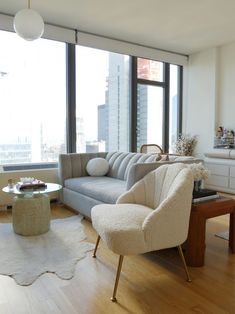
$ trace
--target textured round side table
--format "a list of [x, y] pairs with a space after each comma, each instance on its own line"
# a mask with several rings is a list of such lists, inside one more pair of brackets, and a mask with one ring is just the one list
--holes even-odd
[[7, 187], [3, 188], [3, 191], [7, 193], [14, 194], [14, 197], [12, 213], [13, 226], [14, 232], [20, 235], [26, 236], [30, 236], [39, 235], [45, 233], [49, 230], [50, 226], [50, 199], [48, 193], [57, 191], [61, 189], [61, 185], [52, 183], [46, 183], [46, 187], [38, 189], [32, 190], [20, 190], [15, 187], [11, 188]]
[[50, 227], [50, 207], [49, 196], [45, 194], [40, 194], [42, 195], [31, 197], [26, 197], [20, 198], [15, 195], [12, 212], [13, 228], [15, 233], [26, 236], [29, 236], [42, 234], [48, 231]]

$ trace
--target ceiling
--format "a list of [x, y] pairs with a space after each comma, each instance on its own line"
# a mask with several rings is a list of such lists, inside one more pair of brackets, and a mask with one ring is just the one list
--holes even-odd
[[[184, 54], [191, 54], [212, 47], [221, 45], [235, 41], [235, 0], [117, 0], [31, 0], [31, 8], [37, 10], [42, 16], [45, 22], [63, 26], [95, 34], [139, 44], [151, 47]], [[0, 0], [0, 12], [3, 13], [13, 15], [21, 9], [27, 7], [27, 0]]]

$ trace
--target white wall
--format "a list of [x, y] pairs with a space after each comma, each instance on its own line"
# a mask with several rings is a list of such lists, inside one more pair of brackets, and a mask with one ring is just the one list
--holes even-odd
[[223, 126], [227, 128], [231, 128], [235, 131], [235, 42], [221, 47], [220, 46], [219, 61], [220, 83], [218, 87], [219, 98], [218, 113], [218, 124]]
[[[8, 179], [12, 179], [16, 182], [19, 181], [20, 177], [32, 177], [36, 178], [45, 182], [58, 183], [59, 183], [58, 174], [58, 169], [42, 169], [44, 170], [25, 171], [5, 172], [0, 173], [0, 188], [1, 186], [0, 193], [0, 206], [9, 205], [7, 204], [12, 204], [13, 196], [6, 193], [2, 192], [2, 187], [7, 186], [8, 180]], [[54, 192], [56, 193], [50, 193], [50, 197], [52, 198], [56, 198], [58, 197], [58, 193]]]
[[189, 63], [186, 70], [186, 76], [187, 80], [185, 85], [186, 91], [184, 95], [183, 116], [183, 132], [192, 136], [197, 134], [198, 138], [198, 143], [196, 148], [195, 155], [199, 157], [203, 157], [203, 153], [207, 151], [213, 147], [214, 132], [216, 116], [217, 96], [216, 92], [217, 78], [217, 49], [214, 48], [189, 56]]
[[196, 151], [196, 155], [202, 157], [205, 152], [214, 151], [213, 147], [215, 132], [220, 125], [226, 128], [235, 130], [235, 42], [208, 50], [189, 56], [189, 64], [186, 70], [186, 80], [184, 98], [183, 132], [193, 135], [198, 135], [198, 143]]

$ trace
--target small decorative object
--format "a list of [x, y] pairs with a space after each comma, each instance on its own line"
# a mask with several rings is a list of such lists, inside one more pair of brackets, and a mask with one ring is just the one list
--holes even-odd
[[8, 181], [8, 185], [9, 189], [13, 189], [14, 188], [14, 184], [13, 179], [9, 179]]
[[235, 144], [234, 142], [235, 138], [234, 136], [234, 132], [232, 129], [228, 129], [221, 126], [220, 125], [216, 131], [214, 141], [214, 148], [219, 148], [228, 149], [235, 148]]
[[191, 170], [193, 174], [194, 180], [194, 189], [195, 191], [199, 191], [201, 189], [202, 185], [202, 180], [206, 180], [209, 176], [209, 171], [204, 167], [202, 163], [194, 163], [187, 166], [191, 169]]
[[202, 180], [196, 180], [198, 181], [194, 181], [194, 186], [193, 190], [196, 191], [200, 191], [202, 187]]
[[21, 179], [20, 177], [20, 182], [25, 183], [23, 184], [31, 183], [35, 180], [34, 179], [33, 177], [22, 177]]
[[34, 189], [45, 188], [46, 186], [46, 185], [43, 181], [36, 179], [32, 177], [22, 177], [21, 179], [20, 177], [20, 182], [18, 182], [16, 186], [19, 190], [30, 189]]
[[175, 152], [180, 155], [188, 156], [192, 156], [194, 149], [197, 143], [197, 139], [196, 136], [191, 137], [191, 136], [183, 134], [181, 134], [175, 143]]
[[216, 132], [216, 136], [217, 138], [221, 138], [223, 135], [223, 127], [221, 126], [219, 126]]

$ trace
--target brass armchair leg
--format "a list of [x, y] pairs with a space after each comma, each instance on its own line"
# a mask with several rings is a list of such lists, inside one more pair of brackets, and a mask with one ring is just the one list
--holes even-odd
[[123, 260], [124, 257], [121, 255], [120, 254], [119, 260], [116, 276], [116, 278], [113, 292], [113, 296], [111, 297], [111, 301], [114, 302], [116, 302], [117, 301], [116, 296], [116, 294], [118, 286], [120, 276]]
[[96, 251], [97, 251], [100, 239], [100, 236], [98, 235], [95, 247], [92, 257], [95, 258], [96, 258]]
[[181, 247], [181, 245], [180, 245], [176, 248], [178, 248], [179, 254], [183, 263], [184, 267], [187, 277], [187, 281], [190, 282], [192, 281], [190, 277], [188, 269], [186, 263], [184, 256], [183, 251]]

